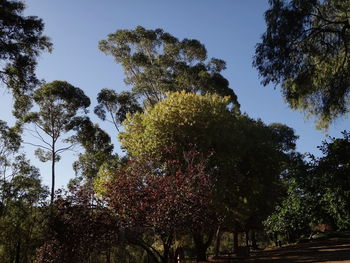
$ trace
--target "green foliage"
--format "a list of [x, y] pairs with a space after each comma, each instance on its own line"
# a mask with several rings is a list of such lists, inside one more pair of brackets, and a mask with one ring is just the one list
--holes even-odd
[[349, 229], [350, 225], [350, 201], [349, 203], [350, 191], [349, 171], [350, 163], [350, 138], [349, 133], [343, 131], [343, 138], [332, 138], [329, 142], [325, 140], [319, 148], [322, 150], [323, 156], [319, 158], [309, 156], [309, 160], [303, 160], [302, 156], [295, 155], [292, 163], [283, 175], [286, 187], [288, 190], [285, 197], [265, 222], [265, 226], [268, 232], [273, 234], [276, 233], [284, 234], [288, 239], [293, 240], [311, 232], [313, 227], [323, 224], [331, 225], [334, 228], [342, 230]]
[[121, 64], [126, 75], [125, 82], [132, 86], [132, 90], [134, 94], [139, 95], [144, 99], [147, 105], [152, 105], [164, 98], [166, 92], [172, 92], [184, 90], [188, 92], [217, 93], [223, 96], [230, 96], [230, 100], [238, 112], [239, 106], [236, 95], [229, 87], [229, 83], [220, 73], [225, 67], [225, 62], [219, 59], [213, 58], [207, 62], [207, 52], [204, 46], [198, 40], [190, 39], [184, 39], [181, 41], [161, 29], [148, 30], [138, 25], [134, 30], [117, 30], [114, 34], [109, 34], [107, 40], [103, 40], [99, 42], [99, 47], [101, 51], [108, 55], [112, 55], [117, 63]]
[[3, 193], [1, 201], [2, 207], [2, 211], [0, 215], [0, 262], [32, 262], [37, 247], [41, 245], [45, 223], [45, 218], [47, 215], [44, 208], [46, 198], [48, 194], [47, 188], [41, 185], [38, 169], [30, 165], [28, 160], [23, 155], [19, 155], [14, 161], [11, 168], [11, 174], [7, 180], [1, 184], [1, 192]]
[[142, 109], [137, 102], [134, 96], [129, 92], [122, 92], [118, 95], [114, 90], [106, 89], [102, 89], [99, 93], [97, 97], [98, 105], [94, 109], [94, 113], [103, 121], [107, 120], [113, 124], [119, 133], [119, 126], [126, 118], [127, 113], [133, 114], [133, 113], [142, 111]]
[[272, 236], [279, 234], [283, 235], [288, 241], [294, 241], [301, 236], [307, 234], [311, 232], [311, 225], [313, 212], [316, 207], [313, 207], [313, 202], [314, 200], [307, 195], [300, 189], [299, 190], [295, 180], [290, 180], [286, 186], [288, 187], [287, 196], [280, 205], [276, 206], [275, 211], [264, 221], [264, 225], [267, 232], [269, 234]]
[[180, 146], [178, 154], [180, 154], [187, 149], [184, 147], [196, 147], [201, 150], [204, 154], [221, 147], [226, 149], [229, 142], [228, 134], [230, 133], [228, 125], [230, 125], [229, 119], [234, 117], [235, 114], [230, 111], [228, 107], [230, 102], [228, 97], [223, 98], [217, 95], [199, 95], [183, 91], [167, 94], [168, 97], [152, 107], [147, 108], [144, 113], [137, 113], [133, 115], [127, 115], [127, 119], [124, 122], [125, 130], [119, 134], [122, 147], [126, 149], [129, 155], [136, 157], [144, 155], [151, 156], [159, 160], [166, 150], [166, 147], [170, 147], [175, 144]]
[[108, 163], [109, 166], [112, 166], [111, 163], [119, 160], [118, 155], [112, 153], [113, 147], [111, 140], [108, 134], [104, 131], [96, 124], [92, 123], [88, 117], [78, 119], [78, 125], [75, 129], [77, 132], [75, 136], [74, 141], [78, 142], [85, 149], [85, 153], [80, 153], [78, 160], [73, 163], [73, 167], [77, 175], [84, 176], [80, 179], [84, 179], [88, 182], [92, 183], [91, 182], [97, 175], [100, 168], [104, 163]]
[[262, 42], [257, 44], [254, 65], [259, 71], [264, 85], [270, 83], [281, 84], [282, 91], [286, 100], [292, 108], [304, 111], [309, 115], [316, 115], [319, 128], [327, 128], [332, 120], [349, 112], [349, 95], [350, 91], [349, 64], [349, 16], [350, 0], [328, 0], [324, 1], [312, 0], [270, 0], [270, 8], [265, 14], [267, 29], [262, 38]]
[[349, 177], [350, 169], [350, 133], [346, 132], [343, 132], [343, 138], [334, 138], [329, 142], [325, 141], [320, 148], [325, 155], [317, 160], [317, 165], [314, 170], [314, 175], [311, 187], [315, 188], [316, 192], [319, 197], [320, 202], [325, 205], [326, 211], [333, 220], [337, 228], [342, 229], [350, 229], [350, 181]]
[[17, 133], [19, 132], [18, 127], [9, 128], [6, 122], [0, 120], [0, 174], [3, 179], [5, 176], [6, 170], [7, 168], [10, 164], [10, 156], [17, 152], [20, 146], [21, 142], [21, 138], [19, 134]]
[[27, 94], [35, 88], [40, 83], [35, 75], [36, 59], [41, 52], [46, 50], [50, 51], [52, 45], [47, 37], [42, 35], [44, 29], [44, 25], [41, 19], [33, 16], [25, 17], [23, 13], [25, 6], [22, 1], [4, 0], [0, 0], [0, 43], [0, 60], [2, 65], [0, 69], [0, 81], [4, 83], [11, 90], [15, 100], [15, 112], [17, 117], [21, 116], [21, 112], [30, 106], [30, 100]]

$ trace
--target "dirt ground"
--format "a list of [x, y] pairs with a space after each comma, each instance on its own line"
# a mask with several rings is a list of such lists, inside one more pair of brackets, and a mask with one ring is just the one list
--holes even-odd
[[252, 263], [282, 263], [286, 262], [295, 263], [314, 263], [318, 262], [329, 263], [343, 263], [350, 262], [350, 239], [344, 239], [335, 241], [333, 240], [321, 241], [317, 241], [278, 248], [274, 248], [251, 253], [251, 256], [245, 259], [229, 258], [222, 258], [219, 260], [211, 261], [214, 262], [228, 263], [232, 262], [239, 263], [237, 262]]

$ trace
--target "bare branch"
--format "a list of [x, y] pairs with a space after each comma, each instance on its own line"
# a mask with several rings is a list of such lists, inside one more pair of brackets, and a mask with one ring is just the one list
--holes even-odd
[[31, 145], [37, 147], [45, 149], [49, 151], [51, 151], [53, 150], [42, 145], [35, 144], [28, 142], [22, 142], [25, 144]]
[[72, 150], [72, 148], [77, 144], [71, 144], [71, 145], [67, 147], [61, 148], [55, 151], [55, 155], [56, 154], [60, 152], [63, 152], [68, 150]]

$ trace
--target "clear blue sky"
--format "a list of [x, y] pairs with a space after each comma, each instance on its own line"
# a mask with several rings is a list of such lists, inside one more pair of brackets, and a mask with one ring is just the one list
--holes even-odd
[[[223, 74], [230, 82], [230, 86], [238, 96], [242, 111], [254, 118], [261, 118], [265, 123], [280, 122], [292, 127], [300, 137], [297, 146], [298, 151], [320, 154], [316, 147], [325, 139], [325, 132], [317, 131], [312, 120], [306, 121], [303, 114], [290, 110], [288, 106], [284, 101], [278, 88], [268, 87], [262, 87], [256, 70], [251, 66], [254, 53], [254, 48], [265, 28], [263, 13], [268, 8], [267, 0], [199, 0], [195, 1], [183, 0], [129, 0], [125, 1], [117, 0], [24, 0], [27, 6], [26, 15], [35, 15], [43, 19], [45, 23], [45, 34], [50, 37], [54, 45], [53, 54], [45, 54], [41, 56], [37, 70], [37, 75], [46, 81], [65, 80], [76, 86], [81, 87], [92, 100], [91, 113], [96, 103], [96, 94], [103, 88], [110, 88], [115, 89], [119, 92], [127, 88], [123, 82], [123, 73], [120, 67], [114, 63], [113, 58], [106, 56], [97, 49], [98, 41], [106, 38], [108, 34], [114, 32], [118, 29], [131, 29], [138, 25], [151, 29], [161, 28], [179, 38], [192, 38], [200, 40], [207, 48], [209, 57], [221, 58], [227, 62], [227, 69]], [[74, 175], [71, 165], [76, 158], [76, 154], [67, 153], [57, 166], [57, 186], [64, 186]], [[34, 164], [40, 168], [45, 184], [50, 184], [50, 174], [49, 165], [40, 163], [33, 155], [34, 147], [25, 147], [24, 149]], [[339, 137], [341, 131], [349, 127], [349, 120], [338, 120], [327, 133], [332, 136]], [[2, 92], [2, 101], [0, 109], [11, 124], [10, 112], [11, 97]], [[111, 125], [101, 123], [101, 127], [107, 130], [116, 144], [118, 151], [117, 136]], [[98, 119], [91, 114], [96, 123]]]

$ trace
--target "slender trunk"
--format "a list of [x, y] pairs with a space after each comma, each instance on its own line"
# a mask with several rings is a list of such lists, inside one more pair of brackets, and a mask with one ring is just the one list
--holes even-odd
[[233, 242], [234, 253], [237, 253], [238, 251], [239, 244], [238, 243], [238, 232], [235, 231], [233, 234], [234, 236], [234, 244]]
[[257, 249], [258, 248], [257, 243], [256, 237], [256, 233], [253, 229], [251, 233], [252, 247], [253, 249]]
[[106, 263], [110, 263], [111, 261], [111, 250], [108, 248], [106, 252]]
[[221, 228], [219, 225], [216, 232], [215, 245], [215, 249], [214, 256], [217, 257], [219, 256], [220, 252], [221, 237], [222, 235]]
[[20, 263], [20, 256], [21, 242], [19, 239], [16, 246], [16, 252], [15, 263]]
[[245, 235], [246, 247], [250, 246], [249, 245], [249, 230], [247, 230], [246, 232], [245, 230]]
[[55, 149], [55, 145], [53, 141], [52, 154], [52, 179], [51, 196], [51, 203], [52, 205], [54, 200], [55, 186], [55, 156], [56, 158]]
[[168, 263], [170, 258], [169, 255], [170, 257], [170, 248], [168, 247], [164, 247], [163, 258], [161, 260], [162, 263]]
[[171, 256], [171, 246], [173, 239], [173, 234], [169, 234], [169, 236], [163, 239], [163, 254], [162, 263], [166, 263], [171, 262], [172, 257]]

